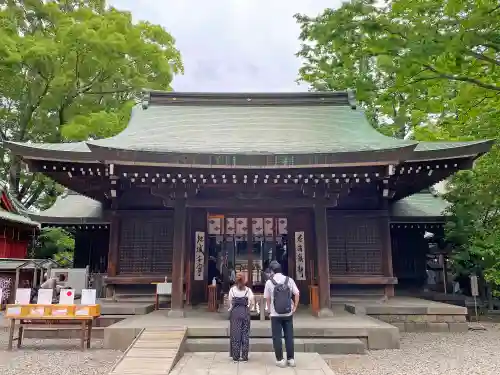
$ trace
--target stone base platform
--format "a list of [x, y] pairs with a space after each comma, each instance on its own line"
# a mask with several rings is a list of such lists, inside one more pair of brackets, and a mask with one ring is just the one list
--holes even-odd
[[396, 327], [402, 332], [465, 332], [468, 330], [467, 315], [468, 313], [467, 308], [438, 302], [409, 297], [397, 297], [384, 301], [368, 301], [345, 303], [345, 310], [353, 314], [360, 315], [366, 315], [390, 324]]
[[[353, 353], [365, 352], [363, 349], [375, 350], [380, 349], [399, 349], [399, 330], [394, 326], [367, 316], [358, 316], [342, 311], [329, 318], [318, 319], [310, 315], [307, 310], [296, 314], [294, 321], [294, 334], [300, 347], [305, 351], [320, 351], [326, 354], [330, 353], [345, 354], [348, 349]], [[168, 317], [168, 311], [160, 310], [141, 316], [135, 316], [114, 324], [104, 329], [104, 344], [107, 349], [126, 349], [139, 333], [144, 329], [152, 328], [157, 329], [167, 329], [171, 327], [187, 327], [187, 345], [189, 349], [196, 351], [206, 351], [212, 346], [212, 351], [227, 349], [229, 345], [229, 321], [221, 314], [194, 310], [186, 312], [186, 318], [176, 318]], [[265, 343], [271, 341], [270, 321], [251, 321], [251, 341], [256, 349], [263, 351], [271, 350], [271, 346]], [[313, 342], [314, 348], [310, 347]]]
[[129, 301], [125, 302], [117, 302], [107, 301], [102, 299], [98, 301], [101, 307], [101, 315], [142, 315], [150, 313], [154, 310], [154, 303], [142, 302], [133, 302]]

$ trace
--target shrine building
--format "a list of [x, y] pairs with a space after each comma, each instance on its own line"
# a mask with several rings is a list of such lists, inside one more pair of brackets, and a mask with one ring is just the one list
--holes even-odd
[[6, 147], [23, 158], [32, 171], [40, 172], [67, 187], [70, 192], [57, 200], [53, 207], [31, 218], [46, 225], [72, 226], [77, 229], [75, 263], [108, 273], [105, 279], [109, 295], [127, 290], [150, 291], [152, 282], [163, 281], [166, 275], [173, 282], [172, 311], [182, 311], [184, 304], [205, 303], [207, 286], [222, 268], [231, 267], [246, 274], [249, 285], [258, 290], [263, 288], [262, 271], [270, 260], [278, 259], [287, 274], [297, 281], [304, 304], [309, 302], [309, 285], [318, 285], [320, 308], [329, 308], [332, 297], [356, 293], [392, 296], [399, 280], [409, 283], [425, 274], [425, 258], [420, 265], [412, 252], [423, 239], [423, 230], [442, 230], [444, 216], [438, 198], [422, 191], [462, 169], [472, 168], [473, 161], [491, 148], [492, 141], [448, 142], [421, 142], [391, 138], [380, 133], [371, 126], [350, 92], [264, 93], [189, 93], [152, 91], [147, 93], [142, 104], [134, 107], [128, 127], [117, 135], [106, 139], [60, 144], [5, 142]]
[[34, 240], [40, 229], [41, 225], [30, 218], [22, 204], [10, 193], [6, 183], [0, 180], [0, 259], [10, 258], [19, 259], [26, 259], [29, 244]]

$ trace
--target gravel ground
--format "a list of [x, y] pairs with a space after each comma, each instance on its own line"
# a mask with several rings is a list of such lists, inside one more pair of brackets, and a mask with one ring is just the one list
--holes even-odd
[[470, 331], [464, 334], [426, 333], [411, 334], [407, 333], [401, 335], [401, 350], [373, 351], [366, 355], [330, 356], [325, 358], [336, 375], [496, 375], [500, 373], [500, 324], [483, 323], [487, 331]]
[[115, 362], [124, 354], [120, 351], [102, 349], [103, 344], [101, 340], [92, 340], [91, 349], [87, 349], [84, 353], [79, 348], [80, 343], [79, 339], [73, 340], [66, 340], [62, 339], [52, 340], [23, 339], [23, 348], [19, 349], [15, 349], [11, 352], [7, 351], [8, 334], [0, 329], [0, 375], [7, 375], [93, 375], [108, 374]]

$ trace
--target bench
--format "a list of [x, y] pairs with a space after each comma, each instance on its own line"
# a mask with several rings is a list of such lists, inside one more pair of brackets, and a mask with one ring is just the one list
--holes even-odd
[[95, 317], [87, 316], [77, 317], [79, 316], [67, 317], [61, 317], [46, 316], [42, 317], [38, 317], [32, 319], [9, 317], [10, 323], [8, 345], [8, 350], [12, 350], [16, 325], [16, 321], [19, 321], [17, 341], [17, 348], [21, 348], [24, 329], [26, 327], [43, 327], [43, 328], [55, 326], [78, 324], [81, 326], [81, 339], [80, 344], [82, 352], [86, 348], [90, 348], [91, 337], [93, 324]]

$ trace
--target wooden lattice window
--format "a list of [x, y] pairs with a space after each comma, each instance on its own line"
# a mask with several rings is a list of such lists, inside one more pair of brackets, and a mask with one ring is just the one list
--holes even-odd
[[173, 247], [173, 220], [172, 216], [157, 216], [143, 215], [132, 217], [126, 217], [122, 219], [120, 234], [120, 273], [160, 273], [166, 275], [171, 275], [172, 269]]
[[331, 213], [328, 218], [328, 239], [329, 267], [330, 275], [334, 276], [345, 275], [382, 275], [383, 271], [382, 264], [382, 252], [381, 227], [378, 218], [359, 215], [353, 216], [347, 216], [336, 213]]

